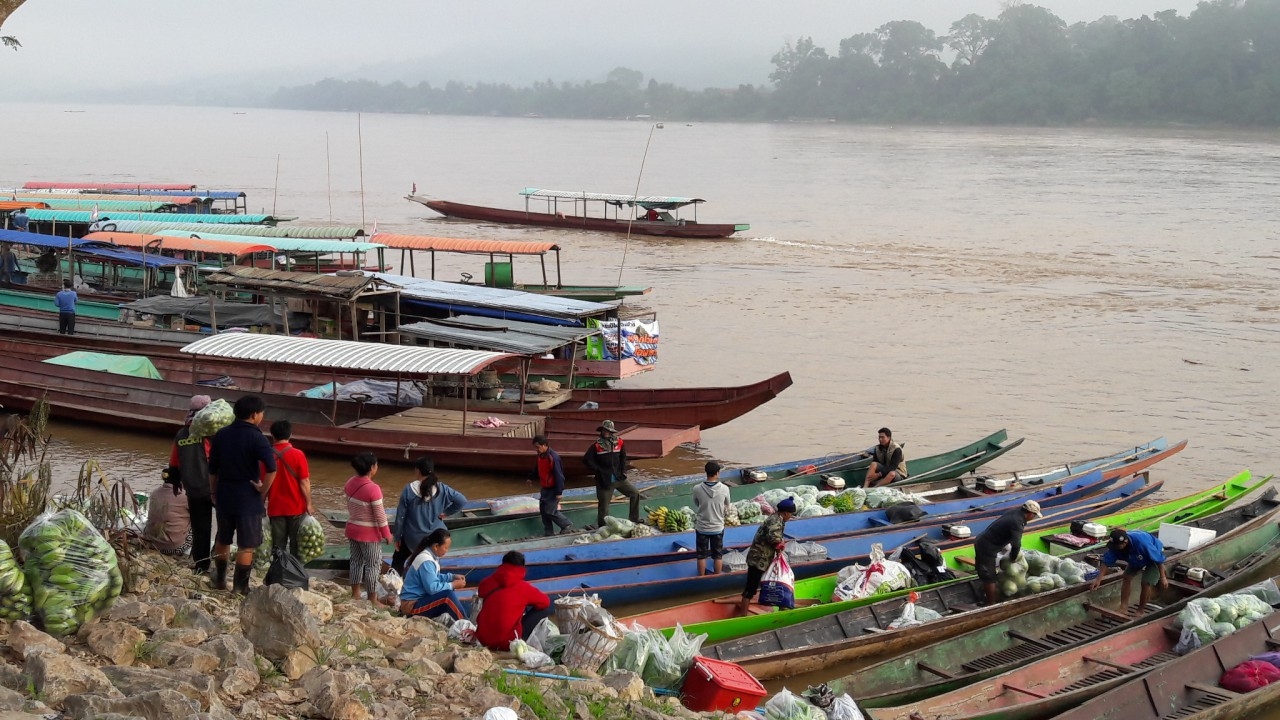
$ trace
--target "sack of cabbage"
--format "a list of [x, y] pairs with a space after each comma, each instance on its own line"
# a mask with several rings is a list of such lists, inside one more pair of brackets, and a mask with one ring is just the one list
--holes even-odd
[[122, 590], [123, 582], [115, 552], [99, 531], [78, 511], [65, 509], [55, 513], [42, 515], [23, 531], [18, 542], [24, 557], [25, 578], [32, 591], [34, 608], [46, 631], [55, 636], [69, 635], [111, 606]]
[[1033, 550], [1021, 550], [1017, 561], [1011, 561], [1007, 556], [1000, 559], [997, 584], [1002, 594], [1007, 597], [1040, 593], [1083, 583], [1093, 569], [1089, 566], [1069, 558], [1053, 556]]
[[21, 568], [14, 557], [8, 544], [0, 539], [0, 619], [5, 621], [28, 620], [32, 617], [33, 608], [32, 594]]

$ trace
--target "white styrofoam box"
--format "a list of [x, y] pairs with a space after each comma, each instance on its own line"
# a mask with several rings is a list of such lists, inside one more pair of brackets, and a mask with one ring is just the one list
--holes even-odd
[[1087, 522], [1083, 524], [1082, 532], [1087, 536], [1097, 539], [1105, 538], [1109, 533], [1107, 526], [1097, 523]]
[[972, 531], [967, 525], [948, 525], [946, 529], [947, 534], [956, 539], [964, 539], [972, 536]]
[[1013, 481], [1007, 478], [985, 478], [983, 481], [984, 486], [988, 489], [994, 491], [1003, 491], [1007, 489]]
[[1182, 551], [1189, 550], [1205, 544], [1216, 538], [1216, 531], [1207, 529], [1171, 524], [1161, 523], [1158, 533], [1158, 539], [1166, 546]]

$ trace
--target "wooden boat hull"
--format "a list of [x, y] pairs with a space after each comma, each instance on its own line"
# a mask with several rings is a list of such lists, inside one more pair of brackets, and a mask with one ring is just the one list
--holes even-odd
[[[747, 573], [726, 571], [718, 574], [697, 576], [694, 564], [690, 559], [627, 569], [560, 577], [536, 581], [531, 583], [549, 595], [562, 595], [585, 590], [598, 595], [604, 603], [617, 605], [658, 600], [686, 594], [714, 592], [743, 587]], [[893, 548], [923, 536], [940, 541], [941, 547], [955, 547], [968, 541], [945, 542], [940, 525], [889, 529], [882, 533], [823, 541], [829, 557], [792, 565], [795, 578], [801, 579], [834, 572], [855, 562], [864, 562], [874, 543]], [[1150, 495], [1159, 482], [1153, 482], [1137, 492], [1130, 486], [1110, 491], [1096, 498], [1097, 502], [1110, 501], [1108, 511], [1113, 512]], [[1098, 515], [1098, 505], [1088, 504], [1084, 510], [1071, 505], [1059, 511], [1059, 518], [1090, 517]], [[966, 522], [976, 535], [996, 518], [989, 516]]]
[[1057, 716], [1061, 720], [1158, 720], [1177, 717], [1181, 720], [1236, 720], [1248, 717], [1273, 718], [1280, 705], [1280, 683], [1273, 683], [1243, 695], [1217, 687], [1222, 674], [1255, 655], [1276, 650], [1280, 645], [1280, 613], [1274, 612], [1262, 619], [1210, 644], [1169, 662], [1137, 678]]
[[[646, 389], [575, 389], [562, 405], [543, 409], [527, 408], [524, 414], [600, 423], [606, 419], [633, 424], [672, 425], [715, 427], [731, 421], [769, 401], [793, 383], [789, 373], [783, 372], [765, 380], [741, 386]], [[296, 368], [272, 368], [269, 381], [263, 364], [241, 361], [196, 359], [178, 352], [176, 347], [160, 349], [127, 340], [101, 340], [96, 338], [17, 330], [0, 340], [0, 353], [40, 360], [74, 350], [144, 355], [149, 357], [167, 379], [189, 381], [194, 370], [197, 377], [231, 375], [239, 387], [266, 395], [291, 394], [332, 382], [347, 382], [356, 379]], [[478, 416], [485, 413], [518, 414], [519, 404], [478, 402], [468, 403], [468, 408]], [[399, 409], [394, 407], [368, 405], [365, 414], [389, 414]], [[462, 410], [461, 401], [440, 403], [441, 407]], [[597, 409], [585, 410], [580, 407], [588, 401], [596, 403]], [[694, 420], [709, 423], [704, 426]]]
[[[1118, 605], [1118, 589], [1107, 584], [1081, 598], [1082, 602], [1058, 604], [1041, 614], [1025, 614], [1009, 620], [1005, 626], [981, 628], [919, 648], [908, 654], [891, 658], [834, 681], [833, 686], [858, 695], [860, 705], [865, 708], [895, 706], [916, 702], [981, 681], [1072, 645], [1088, 641], [1132, 625], [1129, 618], [1117, 618], [1092, 608]], [[1236, 533], [1233, 540], [1213, 543], [1169, 560], [1210, 567], [1230, 567], [1238, 558], [1244, 533]], [[1225, 512], [1227, 530], [1237, 525], [1256, 526], [1255, 520], [1269, 516], [1276, 507], [1274, 491], [1235, 512]], [[1176, 587], [1157, 596], [1155, 601], [1169, 607], [1188, 596]], [[1179, 524], [1222, 528], [1222, 517], [1197, 520], [1176, 519]], [[1243, 479], [1243, 472], [1225, 486], [1233, 492], [1263, 484]], [[1231, 582], [1252, 580], [1253, 574], [1237, 574]]]
[[417, 202], [449, 218], [506, 224], [558, 228], [662, 237], [700, 239], [726, 238], [750, 227], [743, 224], [710, 224], [687, 221], [672, 223], [637, 220], [632, 222], [598, 217], [576, 216], [485, 207], [440, 200], [430, 200], [417, 196], [408, 196], [410, 200]]
[[[526, 579], [533, 580], [606, 571], [676, 561], [696, 550], [695, 532], [687, 532], [593, 543], [526, 553]], [[960, 498], [949, 500], [944, 497], [926, 506], [930, 514], [918, 522], [895, 527], [921, 528], [944, 523], [966, 522], [970, 519], [998, 515], [1029, 499], [1036, 499], [1044, 509], [1066, 506], [1092, 496], [1115, 484], [1116, 480], [1104, 480], [1101, 472], [1095, 472], [1063, 484], [984, 497], [962, 492]], [[884, 510], [877, 509], [862, 512], [793, 519], [787, 524], [787, 537], [799, 541], [822, 541], [834, 537], [844, 538], [881, 533], [895, 525], [889, 521]], [[502, 551], [483, 555], [449, 556], [444, 564], [452, 572], [462, 571], [477, 582], [490, 574], [501, 562]], [[724, 541], [726, 547], [750, 546], [758, 525], [725, 528]]]
[[[983, 600], [982, 583], [972, 580], [962, 584], [932, 591], [921, 596], [920, 604], [943, 615], [943, 620], [886, 632], [889, 622], [899, 614], [903, 602], [877, 606], [879, 610], [853, 609], [781, 629], [741, 638], [703, 649], [706, 655], [738, 663], [761, 679], [770, 679], [815, 671], [872, 654], [907, 651], [911, 648], [998, 623], [1091, 592], [1099, 597], [1106, 595], [1102, 590], [1089, 591], [1087, 584], [1012, 599], [990, 607], [957, 610], [956, 605], [971, 606]], [[1141, 521], [1139, 515], [1128, 518], [1126, 527], [1155, 530], [1165, 518], [1149, 515]], [[1054, 532], [1024, 536], [1024, 547], [1044, 552], [1050, 549], [1044, 539]], [[1087, 548], [1071, 554], [1078, 556], [1097, 548]], [[876, 634], [867, 635], [863, 628], [870, 628]], [[1224, 523], [1224, 530], [1233, 527]]]
[[[111, 387], [103, 387], [103, 373], [0, 356], [0, 400], [6, 407], [27, 410], [43, 396], [49, 401], [52, 417], [102, 424], [122, 429], [172, 435], [182, 426], [193, 389], [190, 385], [116, 375], [109, 376]], [[478, 434], [446, 435], [335, 424], [327, 413], [332, 403], [288, 396], [269, 396], [268, 420], [287, 418], [294, 421], [294, 443], [304, 451], [344, 456], [370, 449], [389, 461], [408, 462], [422, 455], [431, 455], [438, 466], [520, 473], [530, 469], [530, 438]], [[683, 443], [698, 441], [698, 428], [619, 425], [631, 456], [638, 458], [661, 458]], [[594, 422], [550, 420], [546, 425], [546, 434], [563, 451], [566, 474], [588, 475], [580, 459], [597, 436]], [[233, 399], [245, 392], [200, 386], [200, 393]]]

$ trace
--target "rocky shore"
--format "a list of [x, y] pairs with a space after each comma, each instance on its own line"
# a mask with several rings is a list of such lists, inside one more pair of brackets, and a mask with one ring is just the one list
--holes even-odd
[[[601, 677], [581, 672], [575, 681], [511, 675], [503, 667], [521, 668], [514, 656], [450, 641], [444, 628], [429, 620], [403, 618], [350, 599], [349, 588], [324, 580], [312, 580], [310, 592], [256, 584], [246, 598], [209, 590], [205, 578], [194, 576], [186, 563], [144, 550], [134, 560], [134, 589], [73, 636], [56, 639], [24, 621], [0, 626], [0, 720], [62, 718], [111, 720], [188, 718], [261, 720], [281, 718], [462, 720], [481, 717], [491, 708], [508, 707], [524, 720], [551, 718], [586, 720], [724, 717], [688, 711], [673, 698], [656, 698], [635, 673], [617, 672]], [[559, 665], [546, 672], [559, 675], [575, 674]]]

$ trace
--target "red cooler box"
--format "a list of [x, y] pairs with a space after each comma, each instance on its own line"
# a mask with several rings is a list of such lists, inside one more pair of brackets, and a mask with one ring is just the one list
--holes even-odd
[[766, 696], [767, 691], [755, 677], [735, 663], [697, 656], [687, 673], [681, 691], [682, 704], [691, 710], [706, 712], [721, 710], [726, 711], [752, 710]]

